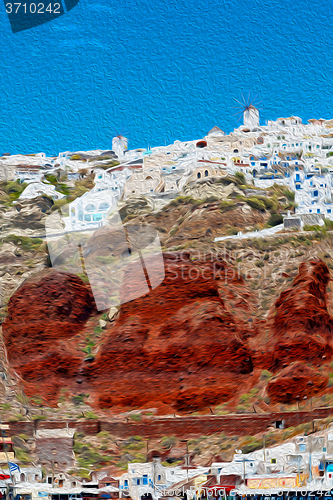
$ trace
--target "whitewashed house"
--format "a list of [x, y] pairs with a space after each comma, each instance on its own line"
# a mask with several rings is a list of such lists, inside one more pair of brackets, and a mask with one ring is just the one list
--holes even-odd
[[162, 496], [160, 491], [170, 489], [175, 484], [183, 480], [189, 479], [199, 474], [203, 474], [208, 473], [209, 467], [199, 467], [188, 469], [182, 468], [181, 466], [171, 467], [164, 467], [161, 463], [159, 459], [154, 459], [153, 462], [143, 463], [128, 463], [128, 472], [122, 475], [119, 481], [119, 488], [120, 492], [128, 491], [130, 496], [134, 500], [144, 500], [149, 494], [155, 500]]
[[66, 230], [75, 230], [87, 228], [96, 228], [105, 224], [105, 219], [110, 212], [115, 209], [119, 200], [122, 196], [125, 182], [129, 175], [128, 169], [113, 173], [109, 173], [97, 167], [95, 170], [94, 188], [69, 204], [69, 217], [64, 217], [63, 220], [65, 223]]
[[41, 182], [32, 182], [28, 184], [28, 185], [20, 195], [18, 199], [33, 199], [39, 196], [46, 195], [52, 197], [54, 201], [64, 198], [65, 195], [57, 191], [54, 185]]

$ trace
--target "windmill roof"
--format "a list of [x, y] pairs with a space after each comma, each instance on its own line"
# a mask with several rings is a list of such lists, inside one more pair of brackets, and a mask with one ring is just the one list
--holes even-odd
[[215, 126], [208, 132], [208, 135], [219, 133], [218, 134], [222, 133], [220, 134], [224, 134], [224, 133], [219, 127]]

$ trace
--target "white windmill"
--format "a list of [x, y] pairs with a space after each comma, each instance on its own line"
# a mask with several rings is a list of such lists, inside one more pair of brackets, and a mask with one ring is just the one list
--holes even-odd
[[259, 111], [254, 105], [255, 99], [250, 99], [250, 93], [247, 99], [242, 95], [242, 101], [235, 100], [239, 106], [235, 106], [238, 108], [238, 112], [235, 114], [240, 114], [243, 118], [243, 127], [251, 130], [252, 129], [260, 126]]
[[119, 159], [122, 159], [126, 150], [128, 149], [128, 139], [125, 137], [120, 133], [113, 138], [112, 143], [112, 149], [116, 154]]

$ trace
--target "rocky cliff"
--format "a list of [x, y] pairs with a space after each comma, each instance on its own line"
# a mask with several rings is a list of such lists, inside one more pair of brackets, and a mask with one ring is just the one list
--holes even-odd
[[[280, 295], [271, 309], [267, 320], [258, 321], [256, 317], [255, 297], [247, 282], [230, 262], [211, 253], [203, 254], [200, 259], [189, 251], [163, 253], [165, 276], [161, 284], [146, 294], [121, 305], [119, 313], [113, 321], [107, 323], [90, 356], [85, 356], [78, 346], [89, 334], [89, 322], [96, 314], [93, 297], [88, 286], [78, 276], [52, 270], [47, 270], [24, 282], [9, 300], [8, 315], [3, 325], [4, 339], [10, 364], [25, 382], [28, 396], [39, 392], [50, 404], [57, 404], [60, 387], [67, 387], [73, 394], [85, 392], [91, 394], [91, 404], [104, 408], [123, 408], [155, 407], [164, 413], [176, 410], [188, 412], [232, 401], [256, 385], [263, 368], [270, 370], [275, 375], [262, 390], [273, 402], [289, 403], [325, 391], [328, 379], [327, 374], [318, 371], [318, 367], [330, 361], [332, 354], [331, 337], [332, 319], [327, 308], [327, 288], [330, 278], [328, 266], [319, 259], [302, 263], [292, 285]], [[128, 265], [121, 288], [121, 296], [133, 295], [141, 284], [137, 267], [142, 265], [139, 260]], [[149, 262], [149, 277], [152, 281], [161, 271], [157, 256], [151, 256]]]

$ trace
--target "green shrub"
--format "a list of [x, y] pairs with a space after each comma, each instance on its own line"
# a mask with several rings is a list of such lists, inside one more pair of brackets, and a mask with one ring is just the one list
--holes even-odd
[[225, 212], [233, 209], [237, 207], [236, 206], [235, 203], [226, 201], [222, 201], [219, 206], [219, 208], [221, 212]]
[[295, 193], [287, 188], [285, 188], [282, 190], [282, 194], [290, 201], [293, 202], [295, 199]]
[[227, 235], [231, 236], [233, 235], [237, 235], [239, 231], [240, 230], [236, 227], [227, 225], [226, 227], [226, 231]]
[[241, 404], [242, 402], [243, 404], [248, 402], [251, 396], [250, 394], [242, 394], [239, 399]]
[[172, 228], [169, 233], [169, 236], [173, 236], [174, 235], [178, 232], [179, 228], [179, 226], [176, 226]]
[[98, 414], [97, 416], [94, 412], [90, 411], [86, 411], [88, 412], [85, 412], [84, 416], [86, 417], [84, 418], [91, 419], [99, 419]]
[[170, 448], [170, 447], [175, 445], [177, 442], [177, 438], [174, 436], [163, 436], [161, 440], [162, 446], [166, 448]]
[[141, 418], [141, 414], [132, 414], [128, 417], [132, 420], [137, 421], [141, 421], [142, 417]]
[[90, 396], [88, 395], [84, 394], [81, 394], [73, 396], [71, 400], [73, 404], [77, 406], [81, 404], [84, 404], [86, 398]]
[[52, 174], [47, 174], [44, 176], [47, 181], [48, 182], [52, 184], [57, 184], [58, 181], [56, 176]]
[[251, 439], [253, 439], [252, 442], [249, 443], [242, 447], [242, 453], [247, 454], [245, 453], [250, 453], [257, 450], [261, 449], [263, 446], [263, 442], [261, 441], [259, 441], [254, 438]]
[[248, 199], [246, 199], [246, 203], [253, 209], [255, 209], [261, 211], [265, 211], [266, 209], [264, 202], [256, 197], [252, 197]]
[[271, 199], [263, 196], [256, 196], [255, 198], [263, 202], [266, 210], [272, 210], [274, 207], [275, 211], [278, 207], [278, 203]]
[[9, 422], [13, 422], [22, 421], [24, 420], [24, 418], [21, 414], [18, 414], [14, 415], [11, 419], [10, 417]]
[[18, 461], [24, 464], [26, 464], [30, 462], [30, 457], [28, 453], [20, 448], [15, 448], [15, 456]]
[[235, 176], [237, 183], [244, 185], [246, 184], [245, 176], [243, 172], [237, 172], [236, 171]]
[[42, 239], [37, 238], [33, 238], [22, 236], [18, 236], [14, 234], [11, 234], [3, 238], [3, 242], [10, 243], [12, 243], [26, 251], [31, 251], [36, 252], [42, 250], [42, 246], [44, 242]]
[[327, 231], [333, 231], [333, 221], [328, 219], [324, 219], [324, 221], [325, 227]]
[[[208, 203], [212, 203], [220, 200], [219, 199], [217, 196], [210, 196], [208, 197], [204, 200], [207, 204], [208, 201]], [[179, 223], [180, 225], [180, 220]]]
[[12, 408], [10, 404], [8, 403], [3, 403], [1, 404], [0, 405], [0, 409], [4, 411], [7, 411], [11, 409]]
[[283, 219], [282, 215], [276, 213], [272, 213], [269, 218], [267, 222], [268, 225], [272, 227], [276, 226], [283, 223]]
[[25, 183], [21, 183], [17, 180], [18, 181], [6, 181], [0, 182], [0, 189], [4, 191], [9, 197], [10, 200], [13, 201], [18, 199], [20, 195], [24, 190], [27, 186], [27, 184]]
[[272, 378], [273, 374], [267, 370], [262, 370], [260, 377], [261, 380], [270, 380], [268, 379]]
[[306, 224], [303, 226], [303, 230], [306, 231], [320, 231], [321, 227], [322, 226], [316, 225], [310, 225]]
[[46, 420], [49, 418], [45, 415], [32, 415], [31, 419], [34, 420]]

